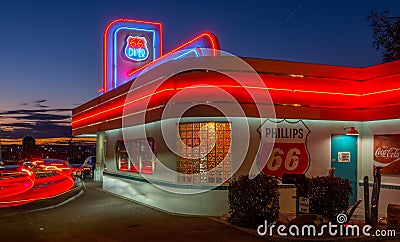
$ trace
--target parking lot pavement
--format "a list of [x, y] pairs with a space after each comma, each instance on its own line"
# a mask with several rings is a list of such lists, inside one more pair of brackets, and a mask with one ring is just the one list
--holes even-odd
[[198, 217], [177, 216], [164, 213], [110, 194], [100, 190], [98, 183], [88, 182], [84, 194], [66, 204], [51, 209], [31, 212], [15, 209], [16, 213], [6, 215], [0, 211], [0, 241], [117, 241], [266, 241], [262, 239], [218, 222], [206, 218]]

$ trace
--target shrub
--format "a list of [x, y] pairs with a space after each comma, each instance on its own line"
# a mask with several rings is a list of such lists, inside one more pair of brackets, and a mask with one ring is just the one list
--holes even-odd
[[347, 210], [349, 206], [349, 198], [352, 193], [352, 189], [349, 180], [338, 177], [332, 177], [325, 176], [319, 177], [308, 178], [308, 190], [310, 209], [310, 213], [313, 213], [325, 216], [332, 221], [336, 221], [336, 216], [342, 212]]
[[279, 200], [278, 181], [274, 178], [261, 173], [253, 179], [251, 181], [248, 176], [240, 176], [238, 180], [231, 180], [229, 188], [229, 193], [228, 197], [229, 201], [229, 214], [230, 216], [228, 220], [231, 224], [246, 227], [255, 227], [261, 224], [266, 220], [271, 223], [279, 218]]

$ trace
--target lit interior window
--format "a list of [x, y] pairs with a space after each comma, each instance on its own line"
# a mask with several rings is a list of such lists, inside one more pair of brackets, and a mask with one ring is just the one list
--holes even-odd
[[[178, 151], [182, 156], [178, 155], [177, 164], [177, 171], [183, 175], [178, 177], [179, 182], [196, 183], [220, 183], [226, 180], [230, 177], [230, 172], [231, 154], [230, 150], [231, 142], [231, 124], [227, 122], [199, 122], [197, 123], [183, 123], [179, 124]], [[200, 146], [200, 139], [205, 144]]]
[[116, 156], [117, 166], [119, 170], [138, 173], [153, 174], [156, 168], [155, 162], [156, 160], [155, 155], [155, 146], [153, 137], [147, 139], [127, 140], [123, 141], [121, 140], [117, 141], [116, 146]]

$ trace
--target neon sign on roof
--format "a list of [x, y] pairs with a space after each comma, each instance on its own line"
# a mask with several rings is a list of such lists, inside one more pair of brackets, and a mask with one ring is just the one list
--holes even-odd
[[207, 48], [215, 50], [219, 48], [218, 40], [212, 33], [203, 33], [165, 54], [162, 53], [162, 24], [155, 22], [126, 19], [116, 19], [108, 24], [104, 32], [104, 52], [103, 75], [104, 77], [103, 88], [98, 92], [105, 93], [112, 90], [136, 77], [144, 70], [163, 63], [170, 60], [171, 54], [178, 51], [185, 51], [177, 58], [194, 57], [198, 57], [203, 55], [201, 48]]

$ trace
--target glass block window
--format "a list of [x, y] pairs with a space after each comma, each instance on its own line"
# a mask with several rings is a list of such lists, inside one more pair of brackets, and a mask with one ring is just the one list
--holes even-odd
[[[231, 124], [227, 122], [198, 122], [194, 123], [179, 123], [179, 133], [177, 142], [179, 155], [177, 161], [177, 171], [182, 174], [187, 174], [184, 176], [178, 176], [178, 182], [196, 183], [220, 183], [224, 180], [227, 180], [230, 176], [231, 152], [230, 153], [231, 139]], [[201, 141], [203, 145], [199, 145]]]
[[[156, 168], [155, 164], [156, 160], [155, 155], [155, 146], [153, 138], [148, 138], [147, 140], [145, 139], [130, 140], [126, 141], [121, 140], [117, 141], [116, 146], [116, 156], [117, 166], [118, 170], [138, 173], [153, 174]], [[128, 155], [128, 149], [129, 153], [131, 156]]]

